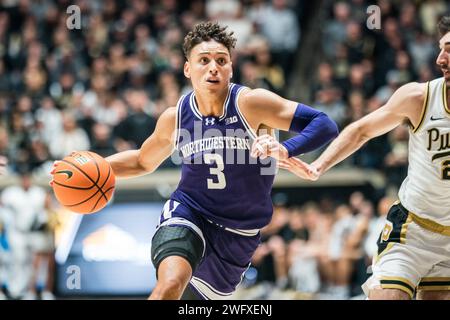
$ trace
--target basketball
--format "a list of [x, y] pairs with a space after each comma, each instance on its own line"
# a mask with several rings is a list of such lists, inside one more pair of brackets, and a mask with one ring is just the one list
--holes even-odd
[[53, 188], [55, 196], [61, 205], [74, 212], [82, 214], [88, 214], [96, 212], [105, 207], [111, 198], [113, 194], [115, 186], [115, 176], [110, 165], [104, 158], [93, 152], [87, 151], [75, 152], [61, 160], [56, 167], [53, 173]]

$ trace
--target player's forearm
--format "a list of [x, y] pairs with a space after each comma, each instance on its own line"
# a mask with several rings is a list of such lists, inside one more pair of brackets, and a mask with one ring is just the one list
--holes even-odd
[[116, 177], [122, 178], [126, 178], [138, 176], [143, 175], [149, 172], [148, 168], [143, 167], [139, 160], [139, 150], [129, 150], [114, 154], [106, 158], [106, 159], [110, 164]]
[[318, 170], [319, 174], [323, 174], [335, 165], [345, 159], [359, 149], [363, 144], [369, 140], [369, 137], [364, 134], [361, 127], [357, 124], [351, 124], [342, 131], [342, 132], [330, 145], [312, 165]]
[[290, 157], [295, 156], [312, 151], [324, 145], [334, 138], [338, 135], [338, 129], [336, 123], [328, 117], [325, 113], [321, 112], [303, 104], [298, 104], [297, 108], [293, 116], [289, 130], [289, 131], [298, 133], [299, 134], [282, 143], [288, 152]]

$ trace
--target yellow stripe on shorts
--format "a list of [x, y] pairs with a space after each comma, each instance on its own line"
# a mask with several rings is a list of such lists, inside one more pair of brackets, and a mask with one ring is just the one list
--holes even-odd
[[450, 290], [450, 277], [425, 277], [427, 278], [422, 278], [422, 279], [419, 284], [417, 289], [419, 290], [428, 291]]
[[382, 277], [380, 280], [380, 284], [383, 289], [398, 289], [403, 291], [409, 294], [411, 298], [413, 298], [415, 289], [415, 286], [408, 280], [404, 278], [400, 277]]

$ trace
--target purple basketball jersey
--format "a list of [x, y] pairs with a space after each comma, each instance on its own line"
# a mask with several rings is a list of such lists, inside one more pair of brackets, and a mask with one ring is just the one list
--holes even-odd
[[189, 93], [181, 98], [178, 104], [177, 119], [178, 135], [176, 141], [176, 146], [183, 160], [181, 181], [171, 198], [190, 207], [206, 218], [223, 227], [242, 229], [258, 229], [270, 223], [273, 208], [270, 194], [276, 168], [275, 159], [269, 158], [262, 160], [250, 157], [251, 147], [255, 134], [249, 126], [241, 112], [237, 103], [239, 94], [244, 87], [236, 84], [230, 84], [227, 98], [224, 104], [223, 113], [220, 117], [203, 116], [198, 109], [194, 92]]

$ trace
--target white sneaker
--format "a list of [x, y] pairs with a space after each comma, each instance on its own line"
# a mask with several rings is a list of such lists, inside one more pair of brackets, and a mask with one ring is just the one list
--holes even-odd
[[44, 300], [55, 300], [55, 297], [53, 293], [49, 291], [45, 290], [47, 291], [42, 291], [41, 294], [41, 299]]
[[0, 290], [0, 300], [7, 300], [7, 298], [5, 294]]

